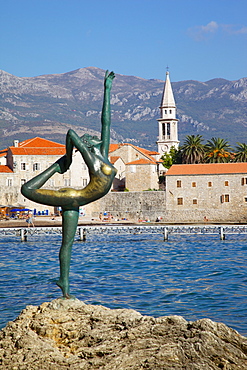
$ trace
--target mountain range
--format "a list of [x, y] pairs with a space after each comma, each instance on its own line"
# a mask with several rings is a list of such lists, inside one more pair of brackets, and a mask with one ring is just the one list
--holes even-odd
[[[1, 148], [11, 145], [14, 139], [23, 140], [37, 136], [63, 143], [65, 143], [65, 136], [68, 129], [72, 128], [81, 135], [87, 132], [99, 136], [100, 128], [100, 120], [103, 97], [103, 84], [105, 71], [95, 67], [88, 67], [61, 74], [42, 75], [35, 77], [18, 77], [0, 70], [0, 142]], [[221, 137], [227, 139], [233, 146], [238, 142], [247, 142], [247, 78], [242, 78], [236, 81], [230, 81], [223, 79], [218, 78], [205, 82], [190, 80], [171, 83], [176, 103], [177, 111], [179, 139], [182, 144], [186, 135], [197, 134], [202, 135], [205, 141], [214, 137]], [[129, 142], [148, 149], [157, 150], [156, 142], [158, 133], [159, 108], [165, 81], [154, 79], [147, 80], [139, 77], [116, 74], [111, 95], [112, 122], [111, 137], [113, 142]]]

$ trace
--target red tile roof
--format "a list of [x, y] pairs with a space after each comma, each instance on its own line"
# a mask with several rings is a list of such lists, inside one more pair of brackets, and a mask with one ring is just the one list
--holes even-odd
[[65, 147], [63, 148], [44, 148], [46, 147], [40, 148], [21, 148], [11, 147], [8, 149], [10, 149], [13, 155], [64, 155], [66, 152]]
[[45, 139], [38, 137], [34, 137], [36, 138], [29, 139], [22, 142], [20, 142], [18, 147], [32, 147], [30, 148], [39, 147], [37, 148], [44, 147], [64, 147], [65, 145], [58, 143]]
[[6, 148], [7, 149], [0, 150], [0, 157], [6, 156], [7, 154], [8, 149]]
[[110, 161], [113, 165], [120, 157], [118, 156], [110, 156]]
[[155, 159], [151, 156], [154, 155], [158, 155], [159, 153], [154, 151], [146, 150], [148, 149], [141, 148], [130, 143], [122, 143], [118, 144], [110, 144], [109, 151], [109, 153], [111, 153], [123, 146], [131, 146], [136, 150], [140, 152], [146, 156], [150, 161], [153, 161]]
[[156, 161], [152, 160], [149, 160], [147, 159], [142, 158], [131, 162], [126, 163], [126, 165], [138, 164], [139, 165], [156, 164]]
[[109, 147], [109, 153], [110, 153], [118, 149], [122, 144], [110, 144]]
[[247, 173], [247, 163], [238, 162], [236, 163], [227, 163], [205, 164], [192, 164], [174, 165], [167, 171], [166, 175], [199, 175], [216, 174]]
[[66, 151], [65, 146], [65, 145], [48, 140], [41, 138], [37, 137], [35, 138], [26, 140], [22, 142], [20, 142], [18, 147], [12, 146], [9, 147], [9, 149], [12, 153], [14, 155], [64, 155]]
[[8, 166], [4, 165], [0, 165], [0, 173], [13, 173], [13, 172]]

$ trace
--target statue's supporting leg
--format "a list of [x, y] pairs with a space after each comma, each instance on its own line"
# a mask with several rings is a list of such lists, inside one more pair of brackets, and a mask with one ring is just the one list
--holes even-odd
[[70, 264], [72, 247], [78, 223], [79, 209], [77, 210], [63, 210], [62, 221], [62, 244], [60, 250], [59, 256], [60, 264], [60, 277], [57, 284], [62, 290], [64, 298], [70, 298], [69, 279]]

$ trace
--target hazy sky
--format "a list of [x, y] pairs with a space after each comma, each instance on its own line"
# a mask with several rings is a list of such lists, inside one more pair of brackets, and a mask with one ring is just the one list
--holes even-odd
[[120, 74], [137, 76], [148, 79], [165, 79], [166, 67], [169, 66], [171, 81], [192, 80], [206, 81], [217, 77], [234, 80], [247, 76], [247, 0], [52, 0], [0, 0], [0, 69], [20, 77], [69, 72], [76, 69], [91, 66], [112, 70]]

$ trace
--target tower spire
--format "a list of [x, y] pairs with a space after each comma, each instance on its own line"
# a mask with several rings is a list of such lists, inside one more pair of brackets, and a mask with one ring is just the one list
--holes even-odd
[[169, 107], [174, 108], [176, 108], [175, 101], [173, 93], [171, 84], [169, 75], [169, 71], [167, 71], [166, 74], [166, 79], [163, 92], [161, 103], [161, 107], [160, 108], [164, 107], [169, 108]]
[[178, 139], [177, 128], [177, 124], [178, 120], [176, 118], [176, 106], [172, 88], [170, 80], [169, 72], [167, 67], [166, 75], [166, 79], [162, 96], [160, 110], [160, 118], [158, 119], [159, 133], [157, 144], [158, 144], [158, 151], [161, 156], [165, 153], [169, 152], [172, 146], [178, 148], [179, 143]]

